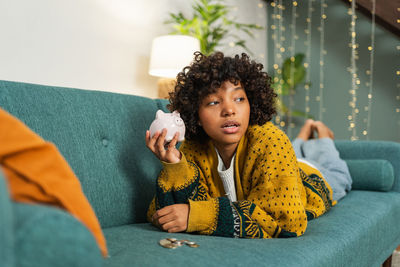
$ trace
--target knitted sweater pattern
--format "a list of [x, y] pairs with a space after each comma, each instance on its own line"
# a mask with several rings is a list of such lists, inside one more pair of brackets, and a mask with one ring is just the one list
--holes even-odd
[[191, 141], [186, 141], [179, 147], [183, 157], [179, 163], [171, 164], [162, 162], [163, 168], [158, 177], [157, 182], [156, 195], [150, 205], [147, 216], [149, 221], [156, 210], [169, 205], [187, 203], [190, 207], [187, 232], [196, 232], [201, 234], [231, 237], [260, 238], [287, 237], [294, 237], [304, 234], [309, 220], [321, 216], [337, 203], [332, 200], [332, 190], [319, 171], [305, 164], [298, 162], [289, 139], [284, 133], [270, 122], [261, 126], [257, 125], [249, 126], [245, 134], [240, 141], [236, 151], [235, 168], [235, 185], [237, 198], [237, 202], [231, 202], [225, 195], [224, 187], [217, 170], [218, 158], [214, 147], [211, 141], [205, 144]]

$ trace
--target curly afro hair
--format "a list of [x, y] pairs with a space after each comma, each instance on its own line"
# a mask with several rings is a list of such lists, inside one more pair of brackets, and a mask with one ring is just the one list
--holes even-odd
[[276, 95], [270, 85], [271, 79], [266, 72], [262, 71], [263, 65], [250, 60], [249, 56], [244, 53], [231, 57], [227, 57], [221, 52], [216, 52], [208, 56], [204, 55], [199, 52], [194, 52], [194, 60], [191, 65], [186, 67], [177, 76], [177, 84], [174, 91], [170, 93], [170, 103], [168, 107], [170, 111], [177, 110], [180, 114], [185, 124], [186, 128], [185, 139], [203, 142], [210, 139], [199, 124], [199, 118], [198, 113], [199, 107], [204, 97], [217, 91], [226, 80], [236, 85], [240, 82], [245, 91], [250, 104], [250, 118], [249, 125], [262, 125], [271, 119], [276, 112], [275, 105], [275, 101]]

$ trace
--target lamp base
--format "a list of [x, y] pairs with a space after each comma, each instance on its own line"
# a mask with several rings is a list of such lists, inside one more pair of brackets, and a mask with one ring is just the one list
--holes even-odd
[[160, 78], [158, 81], [157, 86], [158, 84], [158, 97], [164, 99], [168, 99], [169, 97], [169, 93], [174, 91], [176, 84], [176, 80], [171, 78]]

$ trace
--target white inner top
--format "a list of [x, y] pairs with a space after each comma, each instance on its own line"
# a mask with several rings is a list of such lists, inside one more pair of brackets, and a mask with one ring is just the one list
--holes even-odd
[[298, 158], [297, 161], [300, 162], [304, 163], [318, 170], [320, 170], [310, 162], [304, 159], [302, 159]]
[[236, 155], [236, 154], [233, 156], [230, 164], [230, 168], [226, 169], [222, 159], [217, 150], [216, 150], [218, 157], [218, 167], [217, 169], [220, 177], [223, 183], [224, 189], [229, 200], [236, 203], [237, 199], [235, 186], [234, 177], [234, 163]]

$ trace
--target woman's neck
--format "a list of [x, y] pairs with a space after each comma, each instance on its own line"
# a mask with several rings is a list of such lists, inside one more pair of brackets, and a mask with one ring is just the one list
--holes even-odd
[[230, 167], [231, 161], [235, 153], [238, 144], [226, 145], [218, 145], [214, 143], [214, 145], [217, 149], [218, 152], [223, 162], [226, 169], [227, 169]]

